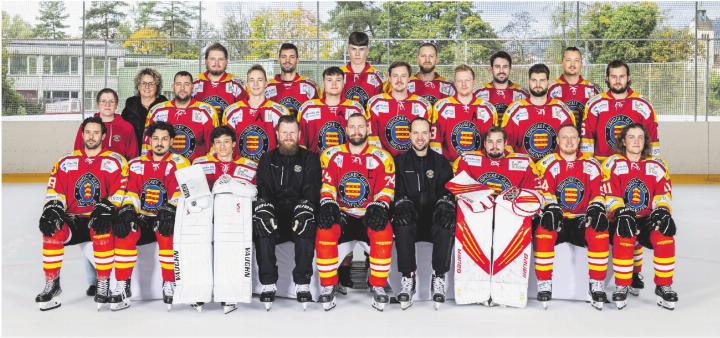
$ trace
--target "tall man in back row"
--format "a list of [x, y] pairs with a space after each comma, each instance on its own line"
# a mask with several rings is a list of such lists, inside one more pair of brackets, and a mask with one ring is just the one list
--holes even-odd
[[248, 98], [244, 83], [232, 74], [226, 72], [228, 63], [229, 62], [227, 49], [221, 43], [214, 43], [205, 49], [205, 59], [206, 71], [198, 75], [196, 80], [193, 83], [192, 95], [195, 99], [212, 105], [216, 110], [218, 114], [222, 114], [228, 105], [241, 100]]
[[269, 100], [276, 102], [285, 106], [293, 116], [296, 116], [301, 105], [307, 101], [318, 97], [315, 84], [308, 79], [302, 76], [297, 73], [297, 67], [299, 60], [298, 49], [293, 43], [283, 43], [280, 48], [278, 61], [280, 66], [281, 73], [276, 75], [269, 81], [265, 90], [265, 97]]
[[383, 92], [383, 88], [386, 77], [367, 62], [369, 51], [369, 37], [364, 32], [354, 32], [349, 35], [347, 49], [350, 62], [341, 68], [345, 75], [345, 85], [343, 91], [343, 96], [348, 99], [356, 101], [360, 103], [364, 108], [370, 98]]

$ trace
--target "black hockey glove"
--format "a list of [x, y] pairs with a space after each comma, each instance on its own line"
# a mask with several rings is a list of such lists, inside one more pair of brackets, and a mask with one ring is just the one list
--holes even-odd
[[298, 206], [297, 204], [293, 210], [293, 224], [292, 229], [294, 233], [298, 236], [302, 236], [303, 234], [310, 233], [316, 227], [315, 212], [313, 205], [307, 200], [300, 200]]
[[117, 220], [117, 212], [115, 207], [108, 199], [103, 199], [103, 200], [96, 202], [93, 210], [90, 216], [90, 220], [88, 226], [93, 229], [96, 235], [108, 234], [111, 230], [112, 226]]
[[620, 236], [624, 238], [630, 238], [638, 234], [638, 230], [636, 218], [636, 212], [632, 208], [628, 207], [622, 207], [617, 210], [615, 214], [616, 222], [617, 224], [616, 233]]
[[417, 211], [413, 202], [405, 197], [394, 203], [392, 222], [393, 226], [404, 226], [415, 225], [417, 221], [418, 215]]
[[46, 203], [39, 221], [39, 228], [42, 234], [45, 236], [51, 237], [55, 232], [61, 229], [63, 224], [67, 221], [68, 217], [61, 202], [57, 200], [53, 200]]
[[563, 213], [562, 209], [560, 205], [556, 203], [550, 203], [544, 208], [541, 216], [540, 225], [545, 229], [549, 231], [560, 231], [562, 224]]
[[435, 209], [433, 213], [433, 223], [447, 229], [451, 230], [455, 228], [456, 224], [456, 204], [452, 197], [444, 196], [437, 201], [435, 205]]
[[139, 222], [138, 216], [133, 205], [129, 204], [122, 207], [118, 212], [118, 220], [113, 224], [112, 229], [113, 235], [118, 238], [124, 238], [128, 236], [131, 231], [137, 231], [137, 226]]
[[341, 217], [341, 213], [338, 204], [334, 201], [327, 201], [322, 203], [318, 211], [318, 227], [323, 229], [327, 229], [331, 228], [333, 224], [340, 223]]
[[607, 218], [605, 206], [600, 203], [591, 203], [587, 209], [586, 214], [585, 225], [590, 227], [597, 232], [602, 232], [606, 231], [609, 227], [609, 223]]
[[665, 236], [674, 236], [676, 233], [676, 228], [675, 223], [670, 213], [667, 209], [663, 208], [660, 208], [653, 210], [650, 216], [650, 221], [655, 229], [662, 233]]
[[275, 234], [277, 227], [277, 223], [274, 206], [270, 203], [262, 199], [259, 199], [253, 203], [253, 228], [260, 236], [270, 237]]
[[168, 237], [174, 235], [174, 227], [176, 211], [176, 207], [167, 203], [165, 203], [157, 208], [157, 215], [155, 221], [155, 226], [158, 232], [162, 235]]
[[362, 220], [363, 225], [375, 231], [379, 231], [383, 230], [386, 226], [388, 221], [389, 216], [388, 209], [383, 203], [379, 202], [370, 202], [366, 208], [365, 214]]

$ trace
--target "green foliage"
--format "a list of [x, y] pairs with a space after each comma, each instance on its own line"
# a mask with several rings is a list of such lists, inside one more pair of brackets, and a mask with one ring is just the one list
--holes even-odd
[[39, 15], [35, 18], [38, 22], [35, 28], [36, 37], [54, 39], [62, 39], [68, 37], [62, 30], [70, 26], [64, 24], [64, 21], [70, 16], [65, 13], [65, 6], [63, 2], [59, 1], [44, 1], [40, 3], [40, 8]]
[[123, 36], [120, 28], [126, 16], [125, 8], [129, 5], [121, 1], [92, 1], [89, 9], [85, 13], [85, 18], [86, 22], [85, 29], [85, 37], [93, 39], [113, 39], [124, 38], [127, 36]]
[[22, 39], [31, 38], [35, 37], [35, 33], [33, 29], [32, 25], [26, 22], [18, 15], [13, 16], [11, 17], [6, 11], [2, 11], [2, 40], [11, 39]]

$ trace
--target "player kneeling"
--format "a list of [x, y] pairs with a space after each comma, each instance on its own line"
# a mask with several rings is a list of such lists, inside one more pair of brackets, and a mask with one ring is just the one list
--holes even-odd
[[543, 303], [545, 309], [552, 296], [552, 277], [555, 245], [566, 242], [581, 247], [587, 247], [588, 269], [590, 279], [589, 288], [592, 306], [601, 311], [607, 298], [604, 288], [609, 253], [608, 222], [605, 212], [604, 199], [600, 190], [602, 180], [600, 166], [596, 160], [590, 157], [578, 157], [579, 131], [574, 125], [568, 124], [559, 128], [557, 138], [559, 152], [548, 155], [538, 162], [537, 167], [541, 177], [541, 191], [545, 198], [546, 204], [541, 216], [535, 219], [534, 243], [535, 255], [535, 270], [538, 283], [537, 300]]
[[676, 226], [671, 214], [671, 184], [665, 160], [650, 155], [650, 140], [642, 124], [633, 123], [625, 127], [618, 136], [616, 144], [616, 154], [606, 159], [602, 164], [604, 182], [603, 188], [612, 225], [610, 229], [613, 247], [613, 266], [617, 288], [612, 297], [619, 309], [624, 308], [633, 277], [633, 272], [639, 273], [641, 268], [641, 260], [633, 261], [634, 251], [642, 253], [642, 246], [653, 249], [657, 303], [661, 307], [673, 310], [678, 299], [677, 294], [671, 287], [674, 273], [675, 259], [675, 240]]
[[173, 125], [160, 121], [151, 124], [147, 129], [146, 135], [150, 141], [151, 148], [149, 152], [129, 162], [128, 184], [122, 207], [118, 214], [118, 221], [112, 226], [115, 237], [115, 274], [117, 281], [116, 288], [110, 299], [111, 310], [115, 311], [130, 307], [131, 287], [130, 277], [137, 260], [137, 246], [157, 241], [159, 249], [159, 260], [162, 272], [163, 300], [170, 310], [175, 284], [173, 254], [173, 234], [177, 201], [180, 194], [179, 188], [174, 172], [190, 165], [189, 161], [182, 156], [169, 151], [175, 136]]

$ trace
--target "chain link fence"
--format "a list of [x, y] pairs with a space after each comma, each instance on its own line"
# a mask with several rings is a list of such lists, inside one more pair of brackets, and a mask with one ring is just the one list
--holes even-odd
[[83, 2], [83, 28], [77, 38], [46, 39], [14, 36], [4, 27], [2, 44], [3, 102], [2, 115], [22, 119], [35, 115], [43, 118], [78, 119], [95, 111], [95, 93], [105, 87], [116, 89], [120, 97], [119, 113], [126, 98], [136, 94], [133, 80], [140, 68], [156, 68], [164, 78], [163, 94], [171, 99], [170, 80], [177, 71], [184, 70], [196, 73], [204, 72], [204, 48], [214, 42], [222, 42], [230, 51], [228, 70], [243, 79], [248, 68], [254, 64], [262, 64], [270, 75], [280, 71], [276, 58], [281, 43], [294, 42], [300, 50], [299, 72], [321, 84], [320, 75], [325, 67], [347, 63], [346, 36], [354, 30], [366, 31], [371, 39], [369, 61], [384, 72], [390, 62], [402, 60], [415, 64], [418, 45], [429, 41], [438, 45], [438, 73], [452, 79], [452, 69], [462, 62], [475, 68], [478, 86], [492, 78], [488, 70], [489, 55], [503, 49], [513, 56], [512, 80], [526, 87], [527, 69], [536, 62], [549, 65], [553, 78], [561, 75], [561, 49], [575, 45], [583, 51], [584, 63], [582, 74], [601, 88], [606, 88], [604, 77], [606, 63], [615, 58], [625, 60], [631, 67], [632, 87], [653, 102], [661, 120], [702, 121], [720, 119], [720, 22], [709, 17], [720, 17], [720, 3], [710, 2], [611, 3], [605, 2], [304, 2], [270, 2], [256, 3], [234, 2], [140, 2], [124, 5], [124, 19], [117, 32], [99, 37], [89, 15], [98, 4], [94, 2]]

